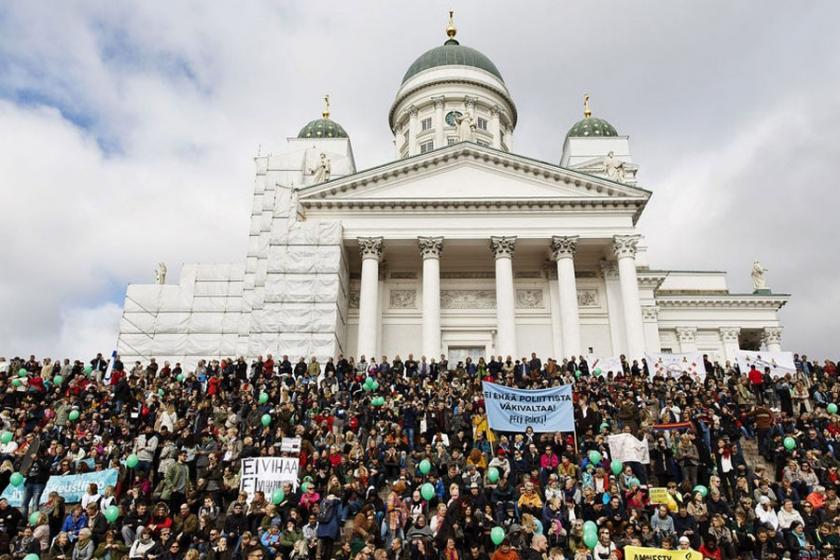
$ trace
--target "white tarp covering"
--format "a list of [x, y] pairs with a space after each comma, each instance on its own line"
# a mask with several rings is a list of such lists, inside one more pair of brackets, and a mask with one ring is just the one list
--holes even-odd
[[796, 369], [792, 352], [747, 351], [743, 350], [736, 351], [736, 362], [742, 374], [746, 375], [754, 364], [760, 372], [764, 373], [765, 368], [770, 368], [770, 373], [772, 377], [782, 377], [788, 374], [794, 374]]
[[667, 377], [677, 378], [686, 373], [701, 381], [705, 380], [706, 372], [701, 352], [691, 352], [689, 353], [658, 353], [646, 354], [646, 358], [651, 377], [658, 374]]

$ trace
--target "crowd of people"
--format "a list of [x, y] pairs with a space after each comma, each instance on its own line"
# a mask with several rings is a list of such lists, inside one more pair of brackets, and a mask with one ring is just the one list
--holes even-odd
[[[314, 358], [209, 359], [190, 369], [152, 359], [130, 365], [98, 355], [91, 360], [0, 359], [0, 492], [0, 558], [73, 560], [174, 559], [242, 560], [307, 558], [311, 560], [528, 559], [623, 560], [626, 546], [692, 549], [713, 560], [833, 559], [840, 544], [840, 420], [835, 403], [840, 401], [836, 364], [795, 356], [796, 370], [783, 376], [705, 361], [705, 377], [652, 375], [644, 360], [623, 363], [619, 371], [603, 371], [582, 357], [565, 360], [490, 357], [453, 364], [440, 360], [337, 358], [320, 363]], [[483, 380], [524, 389], [572, 384], [576, 433], [493, 432], [484, 413]], [[281, 492], [240, 492], [240, 459], [283, 455], [281, 441], [301, 437], [298, 484], [287, 483]], [[44, 492], [51, 477], [111, 469], [119, 469], [117, 483], [101, 488], [91, 483], [79, 502], [70, 503], [60, 492]], [[623, 432], [648, 443], [650, 463], [615, 461], [606, 438]], [[7, 486], [23, 491], [19, 505], [11, 502]]]

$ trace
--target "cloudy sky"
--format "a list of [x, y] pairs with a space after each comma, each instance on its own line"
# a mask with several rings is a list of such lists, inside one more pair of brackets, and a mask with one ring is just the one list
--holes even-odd
[[307, 121], [319, 115], [324, 92], [333, 96], [333, 116], [350, 132], [359, 168], [380, 164], [393, 156], [386, 112], [406, 67], [423, 51], [443, 42], [447, 9], [454, 7], [461, 43], [480, 49], [499, 66], [518, 106], [517, 152], [558, 162], [564, 133], [580, 116], [581, 94], [591, 92], [594, 112], [631, 136], [641, 184], [655, 193], [641, 222], [655, 267], [728, 269], [732, 291], [750, 291], [749, 268], [755, 256], [767, 267], [770, 287], [794, 296], [783, 312], [785, 348], [837, 358], [837, 333], [840, 329], [840, 232], [840, 133], [840, 3], [834, 1], [568, 2], [436, 2], [137, 2], [6, 2], [0, 8], [0, 355], [86, 356], [113, 348], [126, 284], [151, 282], [156, 262], [167, 261], [173, 281], [181, 262], [223, 262], [239, 260], [245, 252], [255, 152], [276, 150]]

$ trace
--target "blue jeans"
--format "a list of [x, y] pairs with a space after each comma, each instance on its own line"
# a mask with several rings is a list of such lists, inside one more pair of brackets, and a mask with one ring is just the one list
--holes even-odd
[[41, 497], [45, 488], [45, 483], [26, 482], [25, 485], [24, 494], [22, 502], [23, 516], [24, 519], [28, 519], [30, 501], [34, 499], [34, 510], [38, 510]]

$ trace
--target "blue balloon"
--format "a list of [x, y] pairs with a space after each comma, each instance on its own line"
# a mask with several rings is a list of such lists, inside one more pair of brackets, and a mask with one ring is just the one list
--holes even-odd
[[611, 495], [607, 492], [605, 492], [604, 494], [603, 492], [602, 501], [604, 505], [610, 504], [609, 503], [611, 499]]

